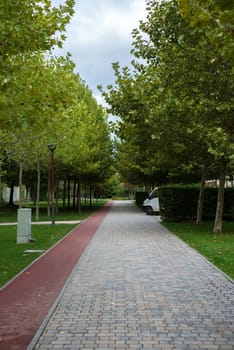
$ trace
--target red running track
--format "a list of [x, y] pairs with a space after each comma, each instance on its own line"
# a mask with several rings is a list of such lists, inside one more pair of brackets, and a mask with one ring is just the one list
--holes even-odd
[[35, 333], [44, 319], [53, 303], [58, 296], [65, 283], [103, 219], [111, 207], [111, 203], [108, 203], [89, 218], [82, 223], [61, 241], [25, 270], [4, 288], [0, 291], [0, 350], [25, 350], [30, 343]]

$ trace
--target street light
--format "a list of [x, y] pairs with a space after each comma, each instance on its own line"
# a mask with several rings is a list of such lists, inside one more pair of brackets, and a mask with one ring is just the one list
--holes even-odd
[[52, 210], [52, 226], [56, 225], [55, 224], [55, 197], [54, 180], [54, 152], [56, 148], [56, 145], [51, 144], [47, 144], [49, 151], [50, 149], [51, 157], [51, 192]]

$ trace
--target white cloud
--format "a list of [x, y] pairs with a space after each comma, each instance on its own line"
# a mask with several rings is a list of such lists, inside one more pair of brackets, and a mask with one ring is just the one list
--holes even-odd
[[[69, 51], [72, 55], [72, 58], [76, 65], [77, 70], [81, 77], [93, 91], [97, 95], [96, 85], [103, 85], [104, 89], [108, 85], [114, 83], [114, 76], [112, 67], [112, 63], [118, 61], [121, 66], [130, 65], [131, 58], [130, 53], [132, 39], [131, 34], [132, 30], [138, 26], [140, 20], [144, 20], [146, 15], [145, 6], [145, 0], [78, 0], [75, 6], [75, 14], [68, 26], [66, 35], [67, 39], [63, 47], [63, 51], [55, 50], [56, 54], [64, 54]], [[64, 2], [63, 0], [53, 0], [53, 4], [60, 4]]]

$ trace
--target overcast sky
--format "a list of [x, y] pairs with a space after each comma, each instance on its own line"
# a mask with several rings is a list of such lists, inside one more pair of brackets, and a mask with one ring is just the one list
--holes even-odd
[[[107, 85], [114, 83], [114, 76], [112, 66], [112, 62], [119, 62], [121, 66], [130, 65], [131, 57], [130, 52], [132, 40], [131, 33], [133, 29], [138, 27], [140, 20], [144, 20], [146, 15], [145, 5], [147, 0], [76, 0], [75, 13], [69, 25], [68, 24], [66, 34], [67, 38], [62, 51], [56, 49], [55, 54], [65, 55], [69, 51], [72, 55], [72, 59], [76, 66], [76, 70], [87, 84], [99, 102], [101, 102], [100, 95], [97, 89], [97, 85], [102, 85], [105, 91]], [[64, 3], [64, 0], [53, 0], [52, 3], [56, 5]]]

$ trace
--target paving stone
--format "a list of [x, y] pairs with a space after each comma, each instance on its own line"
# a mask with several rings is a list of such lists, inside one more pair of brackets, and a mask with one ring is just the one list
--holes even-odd
[[183, 242], [160, 225], [156, 216], [147, 216], [129, 201], [116, 201], [98, 229], [95, 235], [72, 274], [58, 301], [54, 306], [51, 316], [45, 321], [33, 342], [28, 349], [68, 349], [113, 350], [117, 349], [192, 350], [232, 350], [234, 338], [234, 283]]

